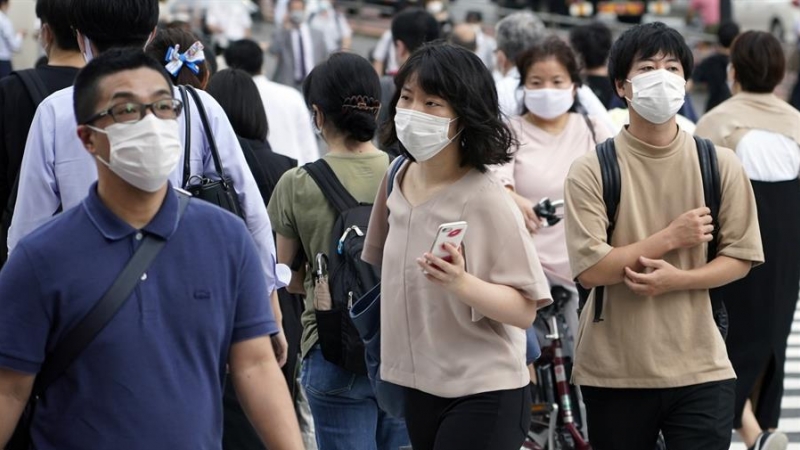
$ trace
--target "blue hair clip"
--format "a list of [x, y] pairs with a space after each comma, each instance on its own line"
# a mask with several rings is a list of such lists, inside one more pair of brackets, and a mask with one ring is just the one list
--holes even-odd
[[180, 54], [180, 44], [177, 44], [173, 47], [168, 48], [165, 59], [168, 63], [165, 68], [173, 77], [177, 77], [180, 70], [184, 65], [194, 73], [199, 74], [200, 70], [198, 63], [205, 62], [205, 56], [203, 52], [204, 46], [200, 41], [196, 41], [186, 52]]

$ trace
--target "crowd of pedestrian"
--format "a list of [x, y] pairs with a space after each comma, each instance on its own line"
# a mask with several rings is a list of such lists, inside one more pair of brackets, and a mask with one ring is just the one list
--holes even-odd
[[[274, 5], [275, 32], [268, 43], [253, 38], [255, 2], [136, 0], [35, 0], [45, 61], [34, 69], [13, 69], [10, 60], [25, 38], [5, 15], [10, 0], [0, 0], [0, 235], [7, 251], [0, 252], [0, 448], [15, 450], [77, 448], [276, 450], [520, 450], [529, 440], [539, 345], [532, 326], [542, 308], [563, 308], [569, 381], [580, 394], [591, 448], [598, 450], [707, 449], [729, 450], [733, 430], [753, 450], [786, 450], [789, 437], [778, 429], [789, 336], [800, 291], [800, 112], [775, 93], [788, 71], [784, 48], [774, 36], [720, 21], [709, 2], [692, 2], [692, 10], [720, 42], [713, 53], [700, 63], [680, 33], [660, 22], [634, 26], [617, 37], [599, 21], [573, 28], [566, 39], [550, 32], [532, 12], [511, 13], [489, 30], [475, 11], [459, 23], [442, 0], [401, 7], [367, 58], [352, 52], [353, 30], [336, 1], [282, 0]], [[687, 92], [698, 87], [710, 93], [705, 110], [698, 118]], [[535, 210], [542, 201], [564, 206], [552, 223]], [[264, 73], [267, 53], [278, 61], [274, 73]], [[368, 335], [359, 324], [372, 319], [379, 335]], [[552, 306], [556, 288], [568, 295]]]

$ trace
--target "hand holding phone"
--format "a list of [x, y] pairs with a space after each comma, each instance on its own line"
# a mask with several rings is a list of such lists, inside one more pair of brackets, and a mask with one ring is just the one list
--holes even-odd
[[448, 223], [440, 225], [434, 242], [431, 248], [430, 253], [452, 264], [452, 257], [445, 246], [447, 242], [457, 248], [461, 247], [467, 228], [467, 223], [463, 221]]

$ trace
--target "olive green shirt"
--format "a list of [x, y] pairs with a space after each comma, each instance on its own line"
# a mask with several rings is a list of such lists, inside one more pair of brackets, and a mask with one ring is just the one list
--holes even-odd
[[[318, 253], [329, 253], [331, 244], [330, 235], [337, 216], [334, 209], [328, 202], [317, 185], [304, 169], [296, 168], [285, 173], [278, 182], [268, 207], [269, 216], [275, 232], [287, 238], [299, 240], [308, 261], [313, 262]], [[350, 194], [359, 202], [371, 204], [375, 198], [380, 184], [389, 164], [388, 156], [383, 151], [363, 154], [328, 154], [323, 159], [330, 165], [337, 177]], [[303, 358], [318, 340], [317, 328], [314, 311], [313, 270], [307, 270], [304, 282], [306, 294], [304, 311], [301, 319], [303, 327], [301, 349]]]

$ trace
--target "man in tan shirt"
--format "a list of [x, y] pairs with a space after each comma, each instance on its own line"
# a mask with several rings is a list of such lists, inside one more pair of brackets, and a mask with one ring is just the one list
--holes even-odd
[[751, 184], [733, 151], [717, 147], [722, 200], [720, 209], [717, 258], [706, 265], [707, 243], [713, 239], [710, 210], [706, 208], [696, 144], [689, 134], [679, 129], [674, 118], [685, 97], [685, 80], [691, 76], [692, 56], [681, 35], [661, 23], [636, 26], [622, 35], [612, 49], [608, 70], [617, 94], [629, 102], [631, 122], [614, 140], [620, 169], [621, 193], [614, 233], [607, 243], [607, 219], [599, 160], [595, 151], [575, 161], [565, 183], [567, 240], [572, 272], [584, 288], [605, 287], [603, 321], [593, 322], [594, 290], [588, 300], [578, 333], [573, 381], [582, 387], [587, 409], [590, 442], [595, 450], [644, 450], [653, 448], [660, 430], [670, 449], [728, 450], [731, 438], [735, 377], [723, 341], [714, 321], [708, 290], [746, 276], [752, 266], [764, 261]]

